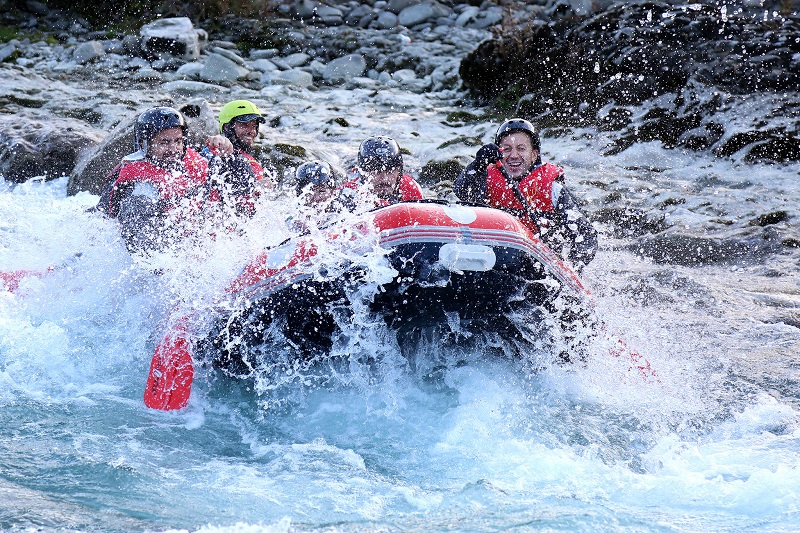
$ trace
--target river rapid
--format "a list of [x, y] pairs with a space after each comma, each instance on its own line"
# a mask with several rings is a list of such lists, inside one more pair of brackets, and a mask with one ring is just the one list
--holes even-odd
[[[26, 277], [16, 292], [0, 292], [0, 528], [15, 530], [171, 531], [795, 531], [800, 528], [800, 329], [800, 253], [786, 246], [773, 253], [697, 266], [658, 263], [637, 253], [637, 241], [599, 222], [601, 249], [584, 273], [605, 323], [650, 360], [658, 379], [644, 379], [598, 345], [591, 348], [586, 364], [556, 365], [546, 352], [511, 359], [500, 356], [496, 347], [478, 343], [468, 352], [423, 339], [413, 347], [416, 359], [439, 361], [434, 374], [412, 370], [396, 340], [369, 316], [356, 314], [351, 343], [340, 353], [339, 362], [277, 373], [255, 382], [234, 382], [205, 367], [198, 368], [189, 408], [173, 414], [145, 409], [141, 393], [167, 310], [178, 301], [203, 311], [253, 252], [286, 239], [291, 203], [281, 196], [266, 196], [240, 235], [222, 235], [189, 249], [146, 260], [132, 260], [121, 243], [115, 223], [87, 211], [98, 199], [89, 193], [66, 196], [66, 178], [18, 184], [0, 181], [0, 270], [57, 268], [41, 277]], [[603, 136], [587, 130], [543, 138], [543, 157], [565, 168], [569, 184], [590, 215], [599, 211], [612, 193], [632, 207], [709, 237], [722, 237], [762, 214], [785, 209], [793, 225], [800, 200], [797, 165], [749, 164], [640, 143], [614, 156], [603, 156]], [[460, 135], [490, 140], [496, 123], [446, 125], [450, 111], [483, 111], [454, 105], [454, 99], [392, 90], [271, 88], [236, 96], [253, 99], [281, 123], [261, 132], [267, 141], [302, 144], [340, 168], [350, 163], [363, 137], [390, 134], [412, 154], [405, 159], [412, 173], [434, 156], [468, 156], [476, 149], [462, 144], [439, 148], [444, 141]], [[153, 102], [157, 96], [128, 91], [132, 101]]]

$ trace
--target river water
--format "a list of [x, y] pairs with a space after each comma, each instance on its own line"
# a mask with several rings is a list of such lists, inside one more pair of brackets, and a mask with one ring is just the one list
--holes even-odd
[[[512, 360], [479, 343], [466, 354], [431, 341], [415, 344], [415, 358], [442, 362], [434, 376], [412, 371], [391, 335], [363, 314], [351, 327], [357, 340], [336, 364], [285, 370], [255, 382], [235, 382], [205, 367], [198, 369], [190, 405], [179, 413], [163, 413], [144, 408], [142, 394], [150, 360], [168, 310], [177, 300], [202, 311], [251, 254], [288, 236], [284, 221], [290, 208], [284, 198], [266, 198], [241, 236], [221, 236], [195, 249], [142, 261], [129, 258], [113, 223], [86, 211], [98, 198], [86, 193], [66, 197], [66, 179], [17, 185], [0, 181], [0, 270], [57, 268], [43, 276], [25, 278], [17, 291], [0, 294], [0, 529], [136, 531], [527, 531], [795, 531], [800, 528], [800, 319], [799, 253], [793, 248], [706, 265], [659, 264], [635, 252], [640, 241], [601, 223], [601, 251], [584, 273], [605, 323], [650, 360], [658, 379], [644, 379], [601, 348], [591, 349], [585, 365], [550, 365], [547, 353]], [[594, 214], [615, 194], [629, 205], [690, 234], [724, 238], [761, 214], [785, 209], [792, 217], [777, 228], [790, 236], [800, 198], [797, 166], [750, 164], [666, 150], [655, 144], [639, 144], [615, 156], [602, 156], [603, 138], [588, 131], [544, 139], [544, 156], [565, 168], [572, 188]], [[303, 90], [274, 86], [249, 96], [282, 123], [263, 132], [268, 141], [302, 144], [336, 165], [345, 166], [364, 136], [389, 133], [413, 154], [406, 159], [412, 172], [432, 156], [469, 155], [475, 147], [438, 145], [460, 135], [491, 139], [492, 123], [444, 125], [452, 100], [393, 91]], [[330, 121], [345, 116], [349, 127]]]

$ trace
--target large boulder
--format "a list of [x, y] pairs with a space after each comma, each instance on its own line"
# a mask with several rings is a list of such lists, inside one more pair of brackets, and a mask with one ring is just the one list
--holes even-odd
[[34, 177], [44, 176], [47, 180], [70, 174], [82, 152], [102, 141], [102, 132], [83, 124], [52, 117], [36, 119], [0, 114], [0, 174], [7, 180], [20, 183]]
[[143, 25], [140, 30], [142, 50], [154, 56], [159, 56], [165, 53], [179, 57], [187, 61], [197, 60], [208, 39], [207, 33], [201, 29], [195, 29], [189, 17], [175, 17], [162, 19]]
[[[75, 194], [82, 191], [87, 191], [94, 194], [100, 194], [107, 183], [109, 174], [126, 154], [133, 152], [133, 127], [139, 113], [135, 113], [122, 120], [94, 150], [88, 151], [81, 157], [70, 176], [67, 189], [68, 194]], [[186, 118], [189, 128], [189, 144], [198, 147], [205, 143], [207, 137], [218, 133], [218, 125], [215, 114], [207, 102], [201, 100], [184, 105], [179, 108]]]

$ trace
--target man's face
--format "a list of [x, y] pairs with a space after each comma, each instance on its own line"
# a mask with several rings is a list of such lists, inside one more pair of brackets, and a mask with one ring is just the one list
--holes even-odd
[[388, 200], [394, 192], [401, 175], [401, 168], [384, 170], [373, 172], [367, 172], [368, 183], [373, 193], [380, 199]]
[[313, 206], [319, 206], [331, 198], [336, 190], [334, 187], [326, 183], [315, 184], [311, 183], [305, 187], [302, 193], [305, 205], [310, 207]]
[[258, 132], [258, 121], [256, 120], [245, 122], [241, 122], [233, 121], [232, 125], [234, 134], [243, 144], [249, 147], [253, 148]]
[[500, 147], [503, 154], [503, 164], [511, 178], [518, 181], [527, 175], [532, 164], [537, 159], [539, 154], [538, 150], [533, 149], [531, 139], [527, 133], [521, 132], [514, 132], [501, 138]]
[[183, 158], [184, 150], [184, 143], [183, 132], [181, 128], [177, 127], [163, 130], [155, 134], [148, 143], [147, 155], [149, 159], [168, 162], [175, 161], [179, 161]]

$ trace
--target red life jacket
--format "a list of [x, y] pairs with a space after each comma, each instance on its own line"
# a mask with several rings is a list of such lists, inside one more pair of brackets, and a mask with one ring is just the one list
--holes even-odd
[[254, 172], [255, 177], [256, 181], [264, 180], [264, 170], [261, 164], [250, 154], [242, 150], [237, 149], [236, 152], [242, 155], [250, 164]]
[[199, 210], [205, 201], [215, 199], [210, 197], [207, 190], [208, 164], [206, 160], [191, 148], [187, 148], [183, 161], [185, 172], [181, 173], [160, 167], [146, 160], [136, 160], [122, 165], [119, 170], [118, 175], [111, 189], [108, 207], [108, 214], [112, 217], [117, 217], [120, 199], [120, 193], [123, 188], [131, 187], [138, 182], [146, 182], [154, 185], [159, 194], [158, 202], [164, 206], [164, 211], [167, 211], [183, 198], [194, 197], [194, 201], [200, 204], [193, 207]]
[[[563, 175], [563, 169], [550, 163], [545, 163], [532, 171], [519, 182], [518, 189], [533, 210], [545, 212], [553, 212], [555, 207], [552, 196], [554, 182]], [[525, 207], [517, 198], [508, 180], [503, 176], [499, 164], [489, 165], [486, 186], [486, 201], [490, 206], [519, 213], [518, 217], [536, 233], [540, 230], [529, 216], [527, 216]]]

